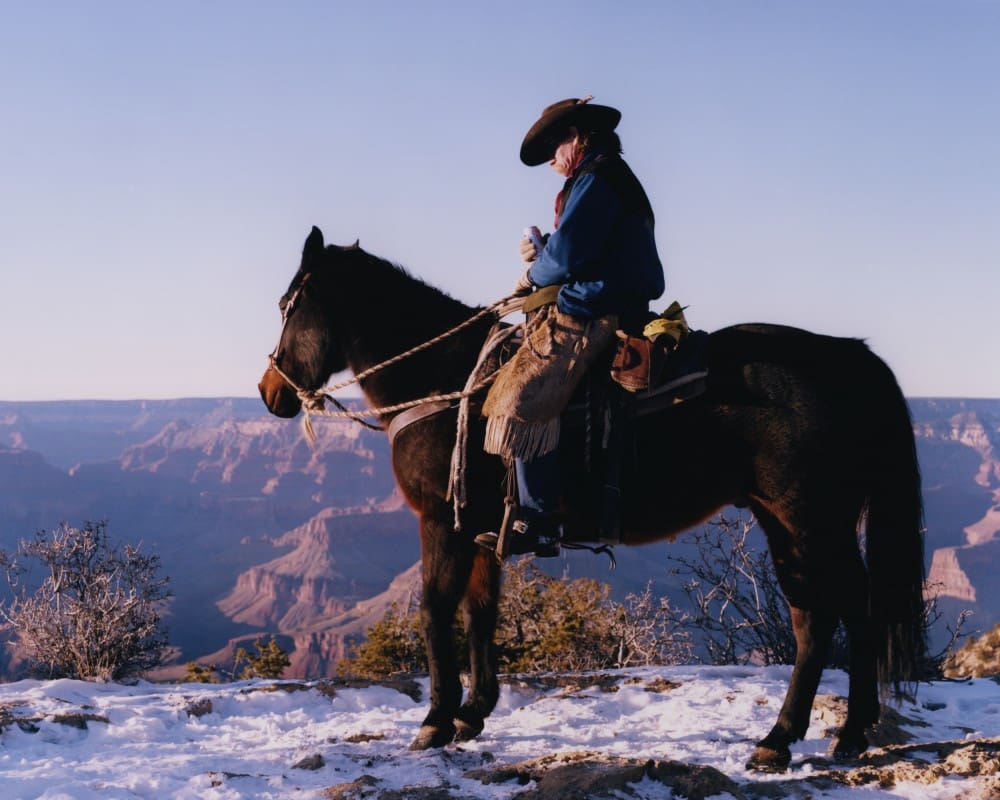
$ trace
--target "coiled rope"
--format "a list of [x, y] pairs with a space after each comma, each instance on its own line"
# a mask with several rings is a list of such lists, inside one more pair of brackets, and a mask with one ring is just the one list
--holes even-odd
[[[296, 393], [304, 411], [303, 430], [310, 443], [315, 443], [315, 433], [311, 421], [313, 415], [334, 418], [355, 420], [371, 428], [382, 429], [364, 421], [366, 417], [378, 417], [433, 402], [459, 400], [465, 400], [489, 385], [496, 378], [496, 370], [474, 381], [483, 360], [481, 356], [466, 386], [460, 391], [435, 394], [387, 406], [352, 411], [346, 409], [332, 394], [361, 381], [409, 357], [421, 352], [469, 327], [485, 317], [492, 316], [498, 321], [521, 308], [525, 299], [525, 295], [511, 294], [482, 309], [469, 318], [439, 335], [389, 359], [372, 366], [339, 383], [313, 390], [307, 390], [300, 386], [276, 364], [277, 347], [269, 356], [270, 366]], [[341, 411], [330, 411], [325, 408], [325, 401], [333, 402]]]

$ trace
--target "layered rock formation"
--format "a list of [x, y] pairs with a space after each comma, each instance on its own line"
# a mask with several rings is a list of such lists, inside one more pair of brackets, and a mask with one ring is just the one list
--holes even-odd
[[929, 591], [937, 596], [946, 621], [953, 620], [963, 610], [973, 611], [970, 626], [985, 631], [1000, 621], [1000, 595], [994, 577], [1000, 558], [1000, 400], [917, 400], [911, 402], [924, 482], [924, 494], [927, 511], [928, 579]]
[[[319, 421], [315, 448], [306, 445], [297, 423], [269, 417], [258, 400], [225, 399], [111, 403], [0, 403], [0, 547], [10, 549], [37, 530], [107, 518], [112, 538], [138, 543], [160, 556], [174, 595], [167, 618], [179, 665], [192, 658], [222, 663], [228, 651], [271, 633], [292, 650], [292, 675], [317, 677], [330, 674], [349, 646], [395, 602], [404, 604], [419, 591], [417, 522], [395, 491], [385, 436], [345, 421]], [[924, 480], [929, 575], [946, 622], [970, 608], [976, 628], [985, 629], [1000, 621], [1000, 593], [992, 580], [1000, 555], [1000, 400], [912, 400], [911, 405]], [[606, 561], [579, 554], [560, 561], [559, 569], [611, 583], [616, 597], [641, 590], [651, 578], [656, 593], [678, 595], [668, 556], [686, 548], [683, 536], [677, 543], [618, 549], [619, 569], [609, 572]]]
[[[174, 595], [167, 613], [170, 637], [182, 660], [213, 652], [227, 641], [267, 630], [278, 633], [351, 608], [356, 601], [380, 592], [419, 558], [414, 519], [396, 494], [384, 436], [345, 421], [316, 425], [317, 441], [312, 448], [303, 439], [298, 424], [267, 416], [258, 400], [193, 400], [160, 402], [0, 404], [0, 547], [13, 550], [18, 540], [65, 522], [108, 519], [111, 539], [140, 543], [145, 551], [158, 554]], [[97, 438], [105, 442], [95, 450], [105, 455], [110, 440], [118, 450], [112, 459], [76, 461], [81, 447]], [[375, 549], [362, 558], [365, 534], [386, 547], [383, 559]]]

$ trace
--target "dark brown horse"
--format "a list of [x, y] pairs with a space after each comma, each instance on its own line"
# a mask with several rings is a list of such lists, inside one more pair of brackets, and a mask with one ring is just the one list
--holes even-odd
[[[828, 647], [839, 620], [845, 625], [851, 649], [848, 716], [835, 744], [838, 756], [853, 756], [868, 747], [865, 732], [879, 717], [880, 689], [914, 682], [925, 650], [922, 591], [924, 572], [920, 481], [908, 408], [892, 373], [861, 341], [823, 336], [787, 327], [756, 324], [726, 328], [710, 335], [707, 347], [709, 375], [706, 393], [675, 408], [641, 418], [624, 467], [623, 541], [631, 545], [673, 537], [731, 504], [750, 507], [766, 535], [777, 575], [791, 610], [798, 651], [786, 698], [773, 728], [757, 745], [749, 765], [764, 769], [783, 769], [790, 761], [789, 745], [804, 736]], [[393, 442], [392, 457], [397, 483], [419, 518], [423, 565], [422, 621], [430, 665], [431, 706], [412, 748], [430, 748], [478, 735], [498, 698], [494, 638], [501, 574], [493, 555], [473, 544], [476, 533], [497, 529], [502, 511], [504, 467], [481, 450], [483, 424], [473, 418], [468, 447], [468, 501], [457, 533], [447, 491], [457, 415], [450, 411], [427, 417], [404, 429]], [[462, 322], [475, 311], [356, 246], [326, 246], [316, 227], [305, 243], [301, 264], [281, 304], [286, 317], [272, 366], [258, 387], [270, 412], [289, 419], [300, 413], [301, 401], [279, 372], [307, 391], [321, 387], [331, 374], [347, 368], [357, 374]], [[361, 381], [366, 397], [376, 408], [463, 387], [491, 322], [485, 319], [453, 337]], [[589, 514], [570, 442], [563, 481], [569, 531], [583, 530], [582, 517]], [[450, 625], [461, 606], [471, 650], [471, 685], [464, 703]], [[863, 556], [858, 531], [863, 523], [865, 544]]]

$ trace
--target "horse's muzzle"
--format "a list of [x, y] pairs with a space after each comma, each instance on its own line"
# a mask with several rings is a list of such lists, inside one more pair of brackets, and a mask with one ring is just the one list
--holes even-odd
[[268, 367], [261, 379], [258, 386], [262, 400], [272, 414], [284, 418], [294, 418], [301, 409], [301, 403], [296, 393], [272, 367]]

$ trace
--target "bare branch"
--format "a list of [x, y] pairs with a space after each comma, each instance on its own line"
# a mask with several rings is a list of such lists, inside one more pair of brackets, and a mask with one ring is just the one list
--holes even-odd
[[136, 547], [117, 548], [109, 543], [104, 521], [74, 528], [64, 524], [49, 534], [40, 530], [32, 541], [21, 540], [17, 556], [38, 561], [47, 573], [33, 594], [28, 595], [27, 571], [15, 558], [0, 550], [0, 565], [5, 566], [13, 598], [6, 606], [0, 606], [0, 616], [15, 635], [15, 646], [21, 649], [41, 674], [50, 677], [72, 677], [110, 680], [141, 672], [161, 662], [167, 642], [160, 614], [168, 595], [167, 578], [158, 576], [159, 558], [142, 555]]

